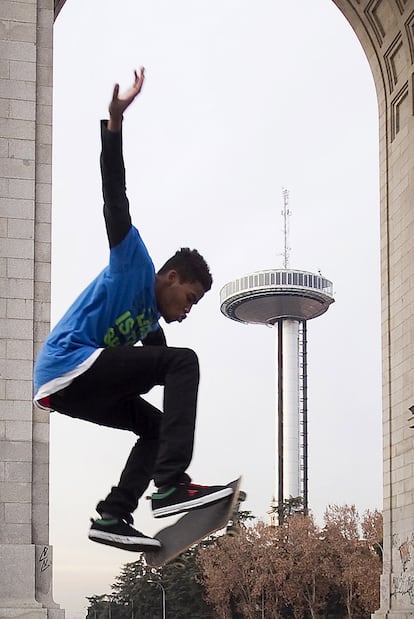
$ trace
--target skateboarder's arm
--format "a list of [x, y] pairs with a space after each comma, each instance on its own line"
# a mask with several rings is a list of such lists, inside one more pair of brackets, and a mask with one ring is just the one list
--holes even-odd
[[104, 216], [110, 248], [113, 248], [121, 242], [128, 232], [131, 226], [131, 219], [129, 211], [129, 203], [126, 195], [125, 182], [125, 171], [122, 152], [122, 130], [116, 133], [108, 131], [107, 126], [107, 121], [101, 121], [101, 134], [102, 148], [100, 160], [102, 183], [102, 189], [104, 201]]
[[151, 332], [141, 341], [144, 346], [148, 345], [155, 346], [167, 346], [165, 335], [163, 330], [161, 327], [155, 331]]
[[119, 96], [119, 84], [115, 85], [111, 102], [109, 106], [109, 121], [101, 121], [101, 134], [102, 148], [100, 161], [101, 167], [102, 187], [104, 202], [104, 214], [109, 243], [111, 248], [119, 244], [127, 234], [131, 226], [131, 219], [129, 211], [129, 203], [126, 195], [125, 180], [125, 171], [122, 148], [122, 126], [123, 114], [141, 90], [144, 79], [144, 68], [140, 73], [134, 72], [135, 79], [131, 88]]

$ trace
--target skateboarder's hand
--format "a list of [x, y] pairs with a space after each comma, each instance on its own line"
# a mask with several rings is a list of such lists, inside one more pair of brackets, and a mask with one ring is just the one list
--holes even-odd
[[116, 84], [113, 91], [113, 95], [109, 107], [109, 116], [108, 129], [111, 131], [118, 131], [121, 129], [123, 113], [128, 107], [140, 92], [142, 88], [145, 76], [145, 69], [142, 67], [139, 75], [135, 69], [134, 74], [134, 84], [126, 91], [120, 95], [119, 92], [119, 84]]

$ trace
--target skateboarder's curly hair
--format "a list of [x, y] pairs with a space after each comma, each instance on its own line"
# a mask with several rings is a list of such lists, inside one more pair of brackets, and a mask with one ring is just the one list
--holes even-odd
[[205, 291], [210, 290], [212, 285], [212, 277], [207, 263], [203, 257], [196, 249], [191, 249], [186, 247], [179, 250], [159, 269], [158, 274], [162, 274], [174, 269], [179, 275], [181, 282], [199, 282], [203, 287]]

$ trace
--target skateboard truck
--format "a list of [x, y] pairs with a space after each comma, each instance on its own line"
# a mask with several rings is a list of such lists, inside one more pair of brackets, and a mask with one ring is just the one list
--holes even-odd
[[238, 535], [240, 528], [240, 513], [239, 509], [240, 507], [240, 503], [246, 500], [247, 496], [244, 491], [240, 490], [239, 492], [238, 501], [236, 502], [232, 516], [227, 525], [226, 530], [226, 535], [233, 536]]

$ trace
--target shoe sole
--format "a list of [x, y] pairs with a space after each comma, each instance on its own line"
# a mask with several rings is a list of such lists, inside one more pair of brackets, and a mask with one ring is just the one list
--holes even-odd
[[94, 530], [89, 533], [88, 538], [92, 541], [128, 550], [140, 552], [161, 547], [161, 543], [155, 539], [144, 537], [130, 537], [102, 531]]
[[219, 501], [234, 493], [233, 492], [232, 488], [223, 488], [223, 489], [213, 494], [204, 496], [174, 505], [153, 509], [153, 516], [157, 518], [174, 515], [187, 511], [204, 507]]

